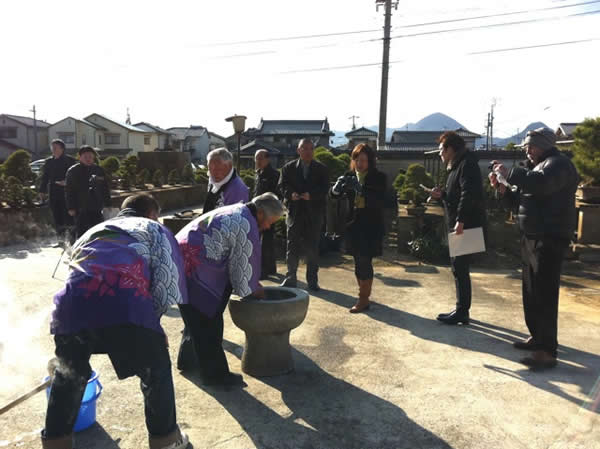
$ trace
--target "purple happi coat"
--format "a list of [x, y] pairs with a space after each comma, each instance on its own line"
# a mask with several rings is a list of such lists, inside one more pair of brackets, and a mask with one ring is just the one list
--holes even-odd
[[171, 232], [159, 223], [150, 219], [138, 217], [117, 217], [95, 226], [77, 241], [74, 247], [70, 264], [70, 271], [65, 287], [54, 297], [55, 309], [52, 314], [51, 333], [59, 335], [74, 334], [86, 329], [95, 329], [117, 325], [132, 324], [163, 333], [160, 318], [171, 304], [187, 303], [187, 293], [181, 252]]
[[207, 316], [212, 318], [216, 315], [226, 289], [230, 283], [234, 293], [244, 298], [259, 288], [261, 261], [261, 249], [259, 231], [257, 221], [250, 208], [254, 205], [235, 204], [208, 212], [185, 226], [176, 236], [183, 254], [190, 304]]

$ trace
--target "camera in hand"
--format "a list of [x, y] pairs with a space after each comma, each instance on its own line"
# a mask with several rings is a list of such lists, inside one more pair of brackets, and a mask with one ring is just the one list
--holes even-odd
[[362, 187], [356, 176], [349, 174], [345, 174], [347, 175], [340, 176], [337, 181], [333, 188], [333, 191], [338, 194], [346, 194], [354, 192], [360, 193], [362, 191]]

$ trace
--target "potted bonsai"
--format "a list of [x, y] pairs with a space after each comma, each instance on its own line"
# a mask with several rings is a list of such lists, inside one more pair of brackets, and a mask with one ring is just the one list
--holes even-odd
[[417, 189], [412, 189], [412, 198], [409, 204], [406, 208], [408, 215], [417, 216], [423, 216], [426, 210], [423, 204], [423, 199], [421, 193], [416, 190]]

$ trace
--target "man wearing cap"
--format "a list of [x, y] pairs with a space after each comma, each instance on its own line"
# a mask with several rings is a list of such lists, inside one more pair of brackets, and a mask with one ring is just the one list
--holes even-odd
[[[575, 194], [580, 179], [572, 162], [555, 147], [556, 137], [553, 131], [547, 128], [540, 128], [529, 132], [522, 145], [527, 150], [528, 168], [516, 167], [510, 169], [495, 161], [489, 178], [492, 186], [502, 195], [507, 203], [518, 207], [518, 219], [521, 235], [523, 301], [525, 320], [531, 336], [525, 340], [514, 343], [515, 348], [533, 351], [532, 355], [521, 359], [522, 363], [536, 369], [553, 368], [557, 363], [557, 326], [560, 277], [562, 262], [576, 225]], [[499, 182], [499, 175], [505, 178], [508, 184], [517, 188], [515, 192]]]
[[73, 226], [73, 222], [72, 217], [68, 214], [65, 199], [65, 179], [67, 170], [77, 162], [74, 158], [65, 154], [65, 143], [59, 139], [54, 139], [51, 143], [52, 156], [46, 159], [43, 167], [42, 178], [40, 185], [40, 195], [44, 200], [48, 195], [49, 199], [49, 204], [53, 217], [55, 228], [58, 238], [58, 246], [64, 246], [68, 228]]
[[96, 151], [90, 146], [83, 145], [79, 151], [80, 162], [74, 165], [66, 173], [66, 202], [69, 215], [75, 218], [76, 239], [80, 237], [90, 228], [103, 221], [102, 209], [110, 204], [110, 190], [106, 178], [104, 170], [94, 163], [97, 156]]

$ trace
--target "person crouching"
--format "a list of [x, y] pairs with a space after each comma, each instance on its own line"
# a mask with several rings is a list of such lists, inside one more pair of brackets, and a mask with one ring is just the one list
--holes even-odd
[[141, 379], [150, 449], [185, 449], [190, 440], [179, 428], [176, 421], [175, 398], [167, 340], [159, 320], [170, 304], [187, 302], [187, 293], [181, 253], [172, 233], [158, 222], [159, 206], [155, 199], [147, 194], [137, 194], [126, 199], [118, 216], [91, 228], [84, 238], [79, 239], [73, 248], [70, 270], [65, 286], [54, 298], [55, 308], [52, 315], [51, 332], [55, 337], [56, 355], [60, 363], [53, 380], [48, 403], [45, 426], [42, 432], [42, 446], [46, 449], [72, 449], [74, 425], [87, 382], [92, 371], [89, 361], [92, 354], [103, 353], [108, 354], [118, 378], [123, 379], [136, 375]]
[[232, 291], [241, 297], [253, 296], [264, 297], [264, 292], [259, 280], [261, 273], [261, 255], [260, 232], [268, 229], [284, 214], [284, 206], [273, 193], [266, 193], [255, 198], [249, 203], [226, 206], [202, 215], [184, 227], [176, 236], [183, 253], [189, 298], [189, 304], [181, 304], [179, 308], [186, 327], [190, 333], [200, 370], [200, 376], [203, 384], [227, 387], [243, 385], [242, 376], [230, 372], [226, 357], [222, 346], [224, 325], [223, 315]]

